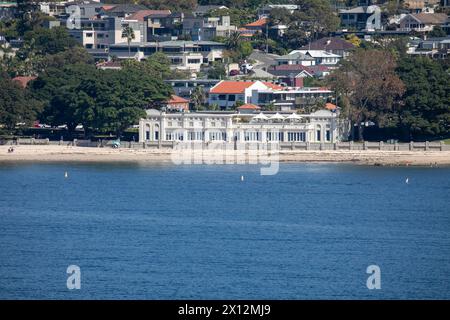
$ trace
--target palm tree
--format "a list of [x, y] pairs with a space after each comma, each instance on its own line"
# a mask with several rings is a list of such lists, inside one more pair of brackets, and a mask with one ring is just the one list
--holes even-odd
[[228, 38], [227, 38], [225, 43], [228, 49], [231, 50], [237, 50], [238, 47], [241, 41], [241, 35], [239, 32], [235, 31], [231, 33], [230, 34]]
[[128, 47], [129, 55], [129, 59], [131, 55], [131, 45], [130, 45], [132, 40], [135, 39], [135, 36], [133, 28], [128, 25], [127, 25], [123, 27], [122, 32], [122, 36], [123, 38], [127, 38]]
[[191, 101], [193, 105], [195, 110], [197, 111], [202, 109], [205, 103], [206, 97], [205, 93], [202, 87], [201, 86], [197, 86], [193, 91], [191, 94]]

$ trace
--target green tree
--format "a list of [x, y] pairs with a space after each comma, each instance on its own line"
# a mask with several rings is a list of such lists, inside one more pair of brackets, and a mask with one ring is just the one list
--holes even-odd
[[235, 31], [233, 32], [231, 32], [225, 43], [228, 50], [237, 51], [242, 40], [241, 38], [241, 34], [239, 32]]
[[243, 60], [248, 58], [251, 54], [253, 52], [253, 48], [251, 43], [249, 42], [241, 42], [238, 46], [238, 50], [237, 50], [239, 54], [239, 58]]
[[440, 63], [432, 60], [426, 57], [408, 57], [400, 61], [397, 72], [404, 83], [406, 87], [404, 102], [404, 106], [401, 111], [400, 115], [403, 137], [405, 139], [409, 139], [440, 138], [449, 136], [450, 132], [450, 92], [449, 88], [450, 76]]
[[37, 117], [37, 115], [40, 111], [41, 105], [34, 99], [30, 95], [27, 90], [23, 88], [16, 82], [10, 79], [3, 74], [0, 78], [0, 124], [3, 125], [10, 130], [14, 129], [18, 123], [24, 123], [29, 126]]
[[208, 71], [207, 75], [208, 79], [224, 79], [226, 76], [226, 70], [224, 64], [220, 62], [215, 62], [211, 68]]
[[440, 26], [435, 26], [432, 31], [431, 30], [428, 34], [428, 36], [432, 38], [437, 37], [445, 37], [447, 36], [447, 32]]
[[201, 110], [203, 109], [206, 102], [206, 95], [204, 90], [201, 86], [197, 86], [193, 91], [191, 94], [191, 95], [190, 99], [192, 103], [194, 108], [196, 111]]
[[395, 72], [396, 64], [395, 58], [389, 51], [375, 50], [356, 50], [348, 59], [344, 61], [341, 67], [333, 72], [327, 79], [328, 83], [341, 97], [344, 101], [348, 102], [347, 108], [343, 113], [348, 119], [358, 127], [358, 139], [363, 141], [363, 136], [364, 124], [370, 121], [375, 122], [379, 127], [395, 125], [395, 115], [400, 105], [400, 99], [404, 92], [404, 84]]
[[158, 106], [172, 94], [172, 88], [163, 82], [161, 78], [147, 72], [142, 68], [131, 66], [126, 67], [121, 70], [98, 70], [92, 65], [79, 64], [58, 68], [51, 68], [41, 75], [33, 83], [33, 91], [36, 97], [45, 103], [45, 109], [41, 116], [42, 121], [55, 126], [66, 124], [71, 134], [77, 125], [82, 124], [85, 129], [85, 135], [95, 131], [106, 132], [113, 132], [119, 135], [130, 125], [137, 122], [139, 118], [144, 115], [143, 111], [145, 108]]

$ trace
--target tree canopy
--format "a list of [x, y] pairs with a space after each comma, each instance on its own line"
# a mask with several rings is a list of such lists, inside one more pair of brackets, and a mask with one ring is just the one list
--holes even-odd
[[61, 68], [51, 68], [34, 81], [32, 88], [36, 97], [45, 102], [45, 109], [41, 116], [42, 121], [55, 126], [65, 124], [72, 133], [77, 125], [82, 124], [87, 133], [93, 131], [108, 132], [112, 131], [118, 134], [131, 125], [136, 123], [140, 117], [145, 116], [144, 109], [159, 104], [170, 96], [173, 90], [154, 74], [145, 72], [145, 70], [133, 65], [126, 66], [121, 70], [99, 70], [91, 65], [76, 64]]
[[330, 75], [328, 81], [329, 85], [340, 95], [344, 109], [344, 113], [358, 128], [359, 140], [363, 140], [363, 131], [365, 123], [370, 121], [381, 127], [396, 125], [396, 115], [400, 106], [400, 99], [405, 91], [404, 84], [395, 72], [397, 64], [394, 56], [389, 51], [383, 50], [356, 50], [349, 58], [343, 62], [341, 67]]
[[401, 124], [407, 139], [420, 139], [432, 137], [447, 137], [450, 133], [450, 91], [449, 87], [450, 79], [450, 75], [441, 64], [426, 57], [409, 57], [401, 60], [397, 69], [397, 71], [401, 79], [405, 84], [406, 88], [404, 103], [401, 113]]

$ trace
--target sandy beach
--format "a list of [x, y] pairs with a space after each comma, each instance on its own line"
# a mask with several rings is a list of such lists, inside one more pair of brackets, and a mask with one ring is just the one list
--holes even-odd
[[[144, 162], [167, 163], [175, 163], [174, 159], [178, 159], [171, 149], [129, 149], [95, 148], [47, 145], [20, 145], [15, 147], [14, 152], [8, 153], [9, 146], [0, 146], [0, 162], [6, 163], [25, 162]], [[376, 150], [354, 151], [343, 150], [335, 151], [324, 151], [284, 150], [275, 155], [269, 155], [272, 161], [289, 162], [344, 162], [367, 165], [450, 165], [450, 151], [380, 151]], [[220, 163], [220, 157], [216, 152], [206, 151], [198, 155], [202, 163]], [[245, 154], [246, 160], [255, 160], [255, 157]], [[230, 160], [237, 154], [228, 154]]]

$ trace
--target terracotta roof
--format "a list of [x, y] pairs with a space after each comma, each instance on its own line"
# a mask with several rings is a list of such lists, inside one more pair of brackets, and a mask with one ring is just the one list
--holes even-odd
[[240, 110], [258, 110], [262, 108], [258, 106], [253, 104], [247, 103], [249, 104], [245, 104], [237, 108]]
[[221, 82], [220, 82], [210, 90], [210, 93], [227, 94], [227, 93], [234, 94], [239, 94], [244, 93], [245, 90], [255, 83], [256, 82], [250, 81], [223, 81]]
[[13, 77], [12, 81], [16, 81], [21, 87], [26, 88], [29, 81], [36, 79], [38, 77], [32, 76], [18, 76], [14, 78]]
[[[245, 90], [257, 82], [255, 81], [221, 81], [214, 87], [210, 91], [210, 93], [217, 94], [243, 94]], [[269, 82], [261, 82], [265, 85], [270, 88], [276, 90], [280, 90], [284, 88], [280, 85]]]
[[171, 11], [169, 10], [140, 10], [136, 12], [128, 17], [127, 20], [133, 20], [144, 21], [144, 18], [148, 16], [157, 14], [158, 15], [167, 15], [167, 16], [171, 14]]
[[277, 84], [276, 84], [269, 82], [263, 82], [265, 85], [272, 89], [279, 90], [283, 89], [283, 87]]
[[189, 103], [189, 100], [183, 98], [176, 95], [172, 95], [170, 99], [167, 102], [167, 104], [174, 104]]
[[251, 23], [245, 25], [245, 27], [260, 27], [265, 26], [268, 22], [268, 18], [262, 18], [258, 19], [258, 20]]
[[448, 17], [447, 14], [441, 13], [420, 13], [416, 14], [412, 14], [413, 17], [418, 20], [425, 24], [441, 24], [445, 23]]
[[325, 105], [325, 109], [326, 109], [331, 111], [336, 110], [337, 106], [331, 103], [326, 103]]
[[335, 37], [325, 37], [315, 41], [308, 45], [303, 46], [301, 49], [306, 50], [326, 50], [324, 51], [331, 50], [350, 50], [354, 48], [355, 46], [351, 43], [341, 38]]
[[101, 9], [108, 10], [109, 10], [115, 7], [115, 5], [105, 5], [101, 7], [103, 8]]

